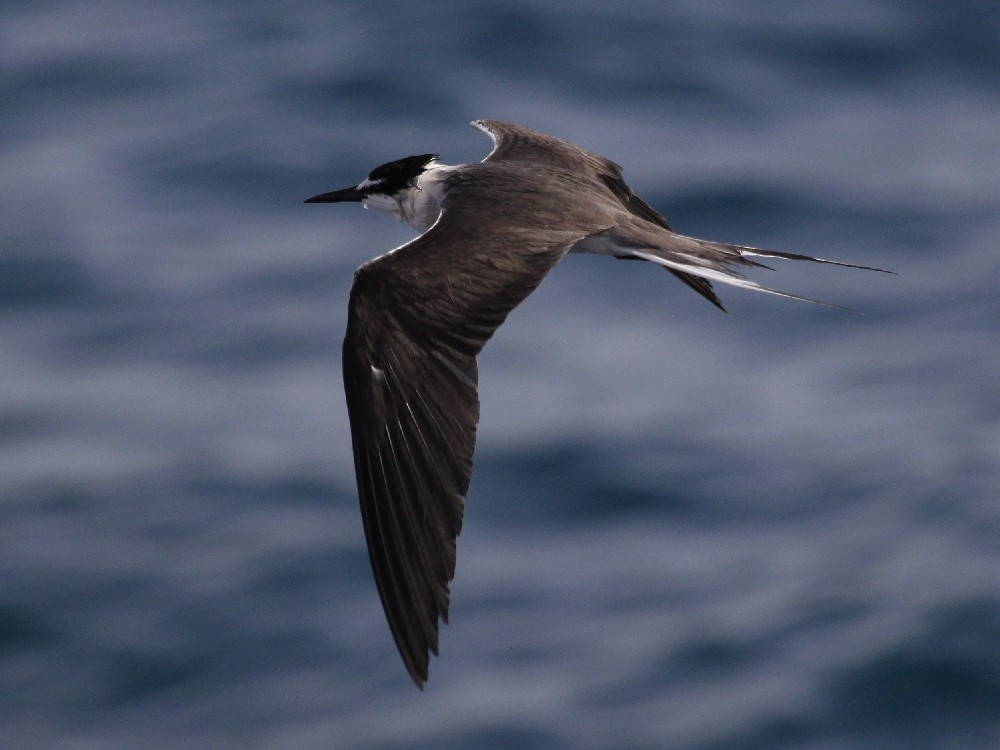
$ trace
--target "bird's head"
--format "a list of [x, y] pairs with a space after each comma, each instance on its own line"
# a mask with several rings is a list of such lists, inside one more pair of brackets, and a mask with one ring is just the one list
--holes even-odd
[[381, 204], [387, 200], [398, 201], [403, 194], [415, 187], [418, 179], [438, 157], [435, 153], [407, 157], [381, 165], [372, 170], [366, 179], [354, 186], [314, 196], [306, 200], [305, 203], [342, 202], [363, 202], [377, 208], [387, 208]]

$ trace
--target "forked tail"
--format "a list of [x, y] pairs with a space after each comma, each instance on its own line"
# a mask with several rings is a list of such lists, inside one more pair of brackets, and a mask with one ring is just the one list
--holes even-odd
[[[755, 267], [773, 270], [770, 266], [753, 259], [759, 257], [812, 262], [886, 273], [895, 273], [880, 268], [819, 258], [805, 255], [709, 241], [672, 233], [657, 233], [655, 244], [645, 237], [639, 242], [623, 236], [607, 237], [615, 246], [615, 256], [620, 257], [633, 257], [653, 262], [665, 267], [716, 305], [722, 307], [711, 286], [711, 282], [718, 282], [779, 296], [841, 309], [847, 309], [837, 305], [768, 287], [745, 276], [740, 269], [744, 267]], [[700, 284], [695, 280], [704, 280], [708, 284]]]

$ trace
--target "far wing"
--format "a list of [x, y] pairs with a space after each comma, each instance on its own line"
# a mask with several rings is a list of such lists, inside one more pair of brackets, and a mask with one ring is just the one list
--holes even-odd
[[473, 121], [472, 125], [486, 133], [494, 140], [495, 147], [483, 162], [516, 161], [526, 161], [582, 173], [590, 172], [597, 176], [607, 173], [621, 178], [621, 167], [608, 159], [565, 141], [516, 124], [494, 120], [482, 119]]
[[[630, 189], [623, 179], [620, 165], [603, 157], [562, 140], [519, 125], [495, 120], [482, 119], [473, 121], [472, 125], [485, 132], [494, 140], [495, 148], [484, 161], [527, 161], [544, 164], [592, 176], [600, 181], [630, 213], [666, 229], [670, 229], [664, 217]], [[724, 309], [709, 280], [675, 269], [667, 269], [679, 279], [719, 308]]]
[[632, 192], [623, 179], [620, 165], [599, 155], [562, 140], [516, 124], [493, 120], [482, 119], [473, 121], [472, 125], [488, 134], [494, 141], [495, 147], [483, 162], [524, 161], [564, 169], [579, 176], [580, 180], [589, 180], [608, 189], [622, 205], [635, 215], [668, 229], [665, 218]]

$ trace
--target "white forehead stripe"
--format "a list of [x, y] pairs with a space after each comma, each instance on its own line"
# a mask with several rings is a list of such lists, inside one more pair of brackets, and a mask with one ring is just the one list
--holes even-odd
[[380, 184], [385, 181], [381, 179], [375, 180], [371, 180], [367, 178], [357, 185], [357, 189], [363, 190], [376, 185]]

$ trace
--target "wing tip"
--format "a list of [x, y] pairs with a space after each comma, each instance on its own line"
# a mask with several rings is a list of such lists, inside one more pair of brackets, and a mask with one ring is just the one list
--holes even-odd
[[415, 685], [417, 689], [423, 692], [427, 681], [427, 675], [425, 674], [422, 676], [410, 672], [410, 676]]
[[[403, 658], [404, 665], [409, 676], [418, 689], [423, 690], [429, 678], [429, 669], [430, 653], [431, 649], [426, 649], [412, 653], [404, 653], [402, 648], [399, 648], [400, 654]], [[435, 647], [433, 651], [436, 656], [438, 651]]]

